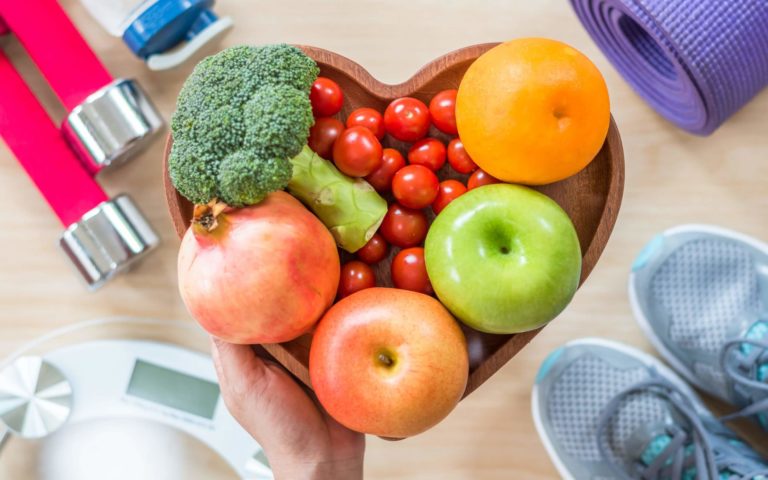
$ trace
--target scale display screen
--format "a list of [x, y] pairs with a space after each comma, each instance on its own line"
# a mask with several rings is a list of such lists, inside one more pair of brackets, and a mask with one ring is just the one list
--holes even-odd
[[220, 394], [219, 386], [215, 383], [137, 359], [134, 368], [127, 390], [129, 395], [204, 418], [212, 420], [214, 415]]

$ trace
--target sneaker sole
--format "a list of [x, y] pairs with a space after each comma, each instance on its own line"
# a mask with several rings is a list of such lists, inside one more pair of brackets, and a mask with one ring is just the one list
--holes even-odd
[[[669, 381], [692, 399], [697, 409], [708, 412], [700, 398], [680, 376], [657, 358], [633, 347], [610, 340], [598, 338], [583, 338], [566, 343], [562, 348], [577, 346], [598, 346], [613, 349], [632, 357], [649, 367], [655, 368], [660, 375]], [[543, 425], [539, 403], [538, 383], [535, 383], [532, 392], [532, 415], [535, 427], [548, 455], [561, 477], [566, 480], [584, 480], [573, 477], [558, 454], [549, 438]]]

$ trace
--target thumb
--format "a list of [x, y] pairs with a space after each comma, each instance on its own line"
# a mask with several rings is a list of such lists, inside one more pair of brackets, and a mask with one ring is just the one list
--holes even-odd
[[298, 430], [318, 428], [322, 418], [315, 405], [300, 386], [279, 366], [263, 359], [248, 345], [229, 344], [217, 339], [212, 340], [212, 355], [219, 379], [224, 402], [232, 415], [259, 443], [266, 447], [265, 442], [270, 443], [281, 437], [290, 445], [302, 434]]
[[264, 385], [270, 383], [266, 380], [270, 375], [266, 365], [262, 359], [257, 356], [250, 346], [231, 344], [222, 341], [212, 336], [212, 355], [225, 403], [230, 412], [239, 420], [239, 415], [243, 410], [243, 403], [250, 404], [250, 397], [262, 397]]

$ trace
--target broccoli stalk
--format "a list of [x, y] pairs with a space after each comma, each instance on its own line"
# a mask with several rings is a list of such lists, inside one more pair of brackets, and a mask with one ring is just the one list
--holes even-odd
[[231, 206], [240, 207], [259, 203], [271, 192], [286, 188], [309, 207], [331, 231], [340, 247], [352, 253], [363, 246], [375, 232], [387, 211], [387, 202], [364, 180], [350, 178], [338, 171], [332, 163], [319, 157], [307, 145], [309, 130], [313, 123], [309, 90], [319, 72], [316, 63], [298, 48], [281, 44], [258, 47], [233, 47], [205, 59], [197, 65], [181, 90], [171, 124], [174, 141], [169, 159], [169, 175], [176, 189], [194, 204], [207, 204], [217, 199]]
[[377, 230], [381, 223], [387, 210], [387, 203], [373, 188], [369, 183], [360, 178], [354, 179], [342, 173], [330, 162], [322, 158], [305, 145], [300, 154], [292, 159], [293, 175], [288, 184], [288, 191], [308, 206], [323, 222], [329, 229], [339, 245], [347, 251], [354, 252], [367, 243]]

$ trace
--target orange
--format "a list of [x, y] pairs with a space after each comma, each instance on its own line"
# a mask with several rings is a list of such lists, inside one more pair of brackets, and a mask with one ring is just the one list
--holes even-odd
[[600, 72], [587, 57], [572, 47], [555, 40], [539, 38], [522, 38], [498, 45], [481, 56], [469, 67], [458, 89], [456, 115], [459, 135], [469, 155], [481, 168], [493, 176], [507, 182], [536, 185], [554, 182], [575, 174], [587, 166], [599, 151], [606, 137], [610, 121], [610, 106], [606, 84]]

